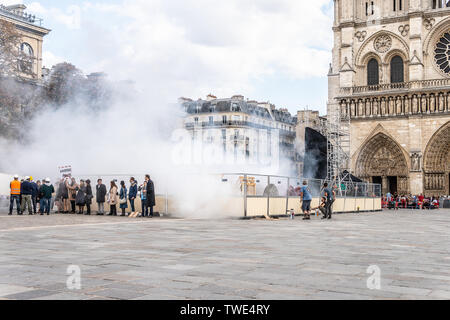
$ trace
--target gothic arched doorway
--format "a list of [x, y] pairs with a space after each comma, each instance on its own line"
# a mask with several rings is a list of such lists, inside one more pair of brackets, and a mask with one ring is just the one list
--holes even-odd
[[384, 194], [388, 192], [394, 193], [405, 194], [409, 193], [409, 173], [407, 161], [400, 147], [396, 142], [386, 135], [382, 133], [378, 133], [365, 144], [361, 150], [357, 159], [356, 170], [356, 175], [366, 181], [374, 183], [382, 184], [382, 189]]
[[448, 122], [438, 130], [430, 140], [426, 149], [424, 159], [424, 187], [426, 195], [428, 196], [450, 195], [450, 122]]

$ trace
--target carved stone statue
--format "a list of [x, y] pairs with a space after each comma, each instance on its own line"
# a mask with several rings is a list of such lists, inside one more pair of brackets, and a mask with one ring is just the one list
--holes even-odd
[[380, 112], [382, 116], [386, 114], [386, 101], [383, 97], [381, 100], [381, 109], [380, 111], [382, 112]]
[[422, 113], [426, 113], [428, 109], [427, 106], [428, 108], [427, 104], [427, 100], [426, 95], [422, 95], [421, 100], [421, 111]]
[[377, 116], [379, 113], [379, 102], [377, 98], [375, 98], [373, 102], [373, 113], [371, 113], [375, 116]]
[[356, 103], [353, 99], [347, 109], [348, 111], [346, 112], [350, 112], [352, 116], [353, 116], [356, 104]]
[[351, 117], [355, 117], [356, 116], [355, 103], [353, 103], [355, 102], [351, 103], [350, 107]]
[[341, 110], [341, 115], [344, 116], [346, 115], [347, 103], [346, 101], [342, 101], [340, 106]]
[[438, 110], [440, 111], [444, 111], [445, 109], [445, 102], [443, 94], [441, 94], [443, 93], [439, 94], [438, 105], [439, 103]]
[[413, 153], [411, 156], [411, 171], [412, 171], [416, 172], [421, 171], [421, 159], [422, 157], [420, 153]]
[[418, 114], [418, 100], [416, 95], [414, 95], [412, 99], [412, 113], [416, 114], [417, 112]]
[[370, 116], [371, 114], [371, 100], [367, 99], [366, 102], [366, 116]]
[[358, 116], [362, 117], [364, 114], [364, 104], [363, 100], [359, 100], [358, 107]]
[[432, 95], [430, 97], [430, 109], [429, 107], [430, 112], [435, 112], [436, 110], [435, 105], [436, 99], [435, 101], [435, 97], [436, 96]]
[[407, 114], [411, 112], [410, 107], [410, 98], [408, 97], [407, 96], [404, 100], [404, 113]]
[[397, 97], [396, 104], [396, 114], [398, 115], [402, 113], [402, 101], [401, 97]]
[[389, 100], [389, 115], [393, 115], [394, 113], [394, 108], [395, 108], [394, 104], [394, 100], [395, 99], [391, 98]]

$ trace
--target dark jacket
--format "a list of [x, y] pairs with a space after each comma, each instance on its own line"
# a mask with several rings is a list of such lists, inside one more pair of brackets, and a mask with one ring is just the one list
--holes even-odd
[[154, 184], [152, 180], [149, 180], [147, 184], [147, 204], [149, 207], [153, 207], [156, 205], [155, 196], [155, 191]]
[[37, 197], [39, 192], [39, 188], [37, 184], [38, 183], [32, 182], [31, 181], [32, 189], [32, 197]]
[[105, 185], [104, 184], [100, 185], [97, 184], [96, 187], [96, 202], [99, 203], [104, 203], [106, 202], [106, 198], [107, 190]]
[[52, 198], [52, 194], [56, 191], [55, 190], [53, 185], [49, 185], [43, 184], [40, 189], [40, 193], [42, 194], [42, 198], [45, 199], [50, 199]]
[[133, 186], [133, 184], [130, 186], [128, 198], [131, 200], [133, 198], [137, 198], [137, 194], [138, 190], [137, 184], [136, 182]]
[[[121, 186], [120, 193], [120, 200], [125, 199], [127, 199], [127, 189], [122, 187]], [[126, 201], [125, 203], [122, 204], [121, 202], [120, 207], [122, 209], [127, 209], [128, 207], [128, 205]]]
[[83, 206], [86, 204], [86, 189], [88, 189], [84, 186], [85, 187], [80, 187], [77, 193], [75, 201], [76, 201], [76, 205]]
[[92, 190], [92, 189], [91, 185], [87, 185], [86, 188], [86, 204], [91, 204], [92, 202], [93, 195]]
[[24, 195], [32, 195], [33, 193], [33, 185], [28, 181], [24, 181], [21, 186], [21, 194]]
[[68, 190], [66, 186], [65, 181], [64, 181], [59, 184], [59, 190], [60, 196], [64, 199], [68, 199]]

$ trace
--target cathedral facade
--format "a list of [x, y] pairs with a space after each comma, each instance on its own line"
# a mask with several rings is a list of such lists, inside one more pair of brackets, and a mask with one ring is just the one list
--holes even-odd
[[335, 10], [333, 59], [329, 75], [329, 94], [328, 113], [339, 110], [342, 119], [349, 119], [350, 146], [348, 152], [350, 160], [347, 166], [355, 175], [366, 181], [382, 184], [383, 194], [389, 191], [403, 194], [450, 195], [450, 1], [440, 0], [334, 0]]

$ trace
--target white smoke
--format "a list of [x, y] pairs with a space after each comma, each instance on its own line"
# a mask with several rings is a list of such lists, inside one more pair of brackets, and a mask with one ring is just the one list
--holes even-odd
[[[233, 43], [220, 46], [216, 44], [198, 45], [199, 39], [191, 39], [208, 31], [202, 24], [197, 31], [191, 23], [200, 19], [190, 19], [174, 25], [170, 17], [162, 14], [166, 2], [152, 1], [158, 4], [156, 13], [146, 1], [128, 1], [121, 5], [104, 8], [84, 7], [80, 28], [88, 30], [87, 36], [78, 40], [77, 47], [82, 47], [84, 51], [81, 61], [89, 60], [89, 71], [104, 71], [118, 79], [135, 81], [137, 90], [127, 94], [117, 94], [107, 109], [94, 113], [83, 99], [77, 99], [58, 109], [46, 108], [38, 112], [27, 126], [19, 129], [30, 139], [28, 144], [19, 144], [4, 140], [0, 141], [3, 153], [1, 163], [2, 171], [37, 177], [57, 177], [57, 166], [72, 165], [75, 175], [135, 175], [141, 183], [144, 174], [150, 174], [155, 181], [157, 193], [168, 193], [177, 199], [184, 214], [188, 216], [202, 216], [226, 214], [221, 208], [224, 202], [218, 200], [219, 195], [235, 196], [236, 189], [220, 184], [220, 179], [209, 174], [231, 169], [219, 165], [213, 168], [200, 165], [179, 165], [173, 157], [173, 150], [179, 142], [170, 140], [175, 131], [182, 126], [183, 111], [176, 103], [178, 97], [189, 92], [206, 94], [217, 89], [225, 94], [239, 93], [241, 89], [249, 91], [249, 80], [254, 75], [268, 74], [276, 62], [284, 61], [281, 70], [295, 70], [295, 77], [318, 76], [316, 64], [297, 63], [303, 57], [307, 60], [318, 53], [324, 62], [329, 61], [327, 51], [310, 48], [305, 40], [296, 44], [295, 50], [287, 50], [292, 44], [291, 38], [301, 39], [290, 25], [299, 22], [304, 30], [310, 30], [302, 25], [307, 24], [289, 14], [290, 23], [281, 28], [286, 13], [291, 12], [294, 5], [295, 12], [315, 12], [323, 25], [330, 23], [319, 8], [329, 1], [321, 0], [320, 4], [308, 5], [298, 2], [283, 1], [283, 6], [277, 1], [267, 1], [283, 9], [267, 17], [260, 11], [264, 9], [257, 6], [258, 14], [251, 19], [265, 23], [244, 23], [247, 19], [234, 19], [241, 24], [230, 31], [228, 17], [238, 14], [245, 16], [254, 9], [252, 5], [244, 10], [237, 10], [237, 1], [233, 5], [222, 3], [227, 9], [223, 17], [226, 27], [222, 30], [225, 35], [222, 39], [234, 39]], [[118, 27], [96, 23], [86, 17], [93, 10], [127, 16], [133, 20], [129, 25]], [[264, 168], [252, 173], [271, 174], [291, 172], [295, 169], [282, 159], [277, 172]], [[278, 41], [274, 48], [280, 48], [280, 52], [260, 50], [273, 40]], [[116, 92], [131, 90], [116, 81]], [[233, 170], [244, 172], [251, 170], [244, 165]], [[234, 41], [238, 41], [243, 50], [236, 50]], [[216, 14], [221, 11], [210, 5], [209, 9]], [[250, 29], [251, 25], [263, 25], [257, 30]], [[239, 39], [245, 30], [245, 39]], [[257, 39], [260, 44], [255, 44], [252, 39]], [[320, 38], [327, 38], [325, 32]], [[52, 10], [42, 10], [43, 14]], [[155, 15], [153, 20], [147, 15]], [[289, 60], [285, 53], [290, 53]]]

